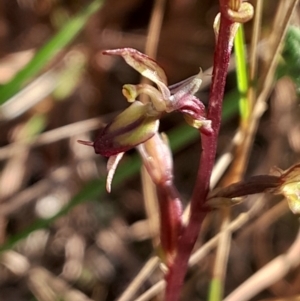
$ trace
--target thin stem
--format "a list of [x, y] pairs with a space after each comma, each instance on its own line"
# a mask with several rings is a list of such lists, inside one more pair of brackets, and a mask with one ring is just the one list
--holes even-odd
[[[254, 204], [248, 212], [243, 212], [236, 218], [232, 221], [224, 231], [230, 231], [232, 234], [241, 228], [256, 216], [260, 213], [263, 207], [264, 201], [265, 196], [263, 194]], [[194, 254], [192, 254], [189, 260], [189, 267], [193, 267], [206, 257], [216, 246], [223, 232], [220, 232], [199, 248]], [[152, 299], [165, 288], [165, 280], [161, 280], [155, 284], [145, 292], [138, 298], [134, 301], [147, 301]], [[260, 217], [264, 218], [265, 214]]]
[[149, 56], [153, 58], [155, 58], [157, 54], [157, 50], [159, 41], [160, 33], [162, 25], [165, 8], [166, 2], [165, 0], [156, 0], [154, 5], [148, 30], [148, 34], [146, 43], [145, 48], [145, 53]]
[[141, 171], [141, 176], [143, 193], [144, 203], [146, 213], [147, 217], [149, 230], [151, 234], [152, 244], [153, 248], [155, 249], [159, 246], [160, 242], [160, 224], [158, 204], [157, 194], [156, 192], [155, 185], [151, 179], [149, 174], [144, 166], [142, 166]]
[[220, 26], [216, 50], [215, 50], [213, 75], [210, 96], [208, 111], [208, 117], [212, 122], [213, 134], [210, 136], [201, 135], [202, 141], [202, 150], [199, 169], [196, 184], [192, 198], [191, 205], [191, 213], [189, 222], [182, 235], [179, 239], [177, 254], [167, 276], [166, 301], [175, 301], [179, 300], [179, 295], [187, 268], [188, 261], [193, 248], [198, 236], [199, 231], [203, 220], [207, 212], [205, 205], [206, 198], [209, 190], [209, 184], [216, 153], [217, 141], [221, 120], [221, 113], [226, 77], [230, 59], [230, 55], [232, 47], [231, 30], [233, 22], [221, 15]]
[[230, 223], [231, 212], [230, 207], [226, 207], [219, 211], [222, 221], [221, 225], [220, 232], [221, 233], [216, 252], [215, 262], [214, 264], [213, 277], [210, 283], [209, 294], [208, 301], [219, 301], [223, 299], [224, 289], [224, 285], [226, 277], [227, 263], [230, 250], [231, 240], [231, 232], [227, 230], [228, 226]]
[[253, 107], [256, 100], [256, 86], [255, 79], [257, 72], [257, 66], [258, 58], [257, 54], [258, 44], [260, 36], [260, 32], [262, 16], [263, 6], [263, 0], [256, 0], [255, 14], [253, 28], [250, 48], [249, 63], [249, 77], [251, 85], [250, 86], [248, 92], [248, 100], [251, 104], [251, 107]]
[[[239, 101], [240, 112], [242, 129], [246, 128], [248, 119], [250, 115], [252, 106], [249, 103], [247, 98], [248, 84], [246, 61], [246, 57], [244, 37], [243, 25], [242, 23], [239, 27], [236, 35], [234, 41], [236, 68], [237, 83], [240, 96]], [[224, 285], [226, 276], [227, 265], [231, 242], [231, 233], [227, 231], [223, 231], [217, 248], [213, 272], [213, 279], [211, 280], [209, 292], [209, 300], [212, 301], [223, 300]], [[227, 226], [230, 221], [231, 211], [231, 207], [225, 207], [220, 209], [221, 226], [221, 230], [227, 227]]]
[[168, 265], [172, 264], [173, 255], [177, 247], [177, 239], [180, 235], [182, 228], [182, 205], [179, 194], [175, 186], [171, 183], [162, 183], [156, 185], [160, 211], [160, 231], [161, 245], [162, 249], [165, 254], [162, 256], [166, 256], [165, 260]]
[[29, 148], [33, 149], [32, 148], [41, 146], [56, 142], [63, 139], [69, 138], [78, 134], [84, 133], [90, 131], [98, 129], [100, 125], [103, 125], [103, 120], [98, 117], [80, 121], [47, 131], [39, 135], [34, 137], [29, 141], [19, 141], [13, 142], [7, 145], [0, 148], [0, 161], [8, 159], [15, 154], [19, 152], [21, 147], [25, 145]]

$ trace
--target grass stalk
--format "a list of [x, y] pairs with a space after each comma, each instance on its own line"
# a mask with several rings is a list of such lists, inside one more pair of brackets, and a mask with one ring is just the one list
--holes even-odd
[[247, 57], [245, 47], [245, 42], [243, 25], [240, 25], [234, 40], [235, 59], [236, 63], [236, 69], [237, 85], [239, 93], [240, 93], [239, 104], [241, 120], [242, 123], [246, 123], [250, 115], [251, 110], [251, 106], [248, 100], [247, 94], [249, 86], [248, 82], [247, 61]]

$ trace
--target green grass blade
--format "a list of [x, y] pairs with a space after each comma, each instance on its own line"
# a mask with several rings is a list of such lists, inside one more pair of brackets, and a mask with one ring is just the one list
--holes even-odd
[[215, 278], [211, 280], [209, 288], [209, 293], [208, 300], [211, 301], [218, 301], [222, 300], [223, 290], [223, 285], [220, 280], [221, 279]]
[[4, 103], [24, 87], [24, 85], [28, 83], [30, 79], [37, 75], [46, 64], [62, 49], [69, 44], [84, 27], [90, 16], [96, 12], [103, 4], [103, 0], [95, 0], [90, 4], [80, 13], [69, 21], [49, 42], [38, 51], [30, 62], [20, 71], [16, 75], [11, 81], [4, 85], [0, 87], [0, 105]]
[[247, 120], [250, 114], [250, 110], [249, 103], [247, 98], [248, 84], [247, 66], [246, 63], [247, 62], [246, 55], [245, 47], [244, 34], [243, 26], [241, 23], [238, 30], [234, 40], [234, 45], [236, 64], [236, 68], [237, 84], [240, 95], [239, 103], [241, 119], [243, 120]]

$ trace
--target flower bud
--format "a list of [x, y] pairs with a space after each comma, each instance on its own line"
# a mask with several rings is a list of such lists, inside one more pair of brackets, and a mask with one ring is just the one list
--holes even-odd
[[[159, 123], [158, 119], [161, 115], [154, 115], [151, 109], [151, 104], [144, 104], [138, 101], [133, 103], [125, 110], [121, 113], [110, 123], [100, 131], [94, 142], [84, 141], [79, 140], [78, 142], [85, 145], [93, 146], [96, 153], [108, 157], [124, 152], [144, 142], [153, 136], [157, 132]], [[147, 113], [151, 110], [151, 114]]]
[[159, 184], [168, 182], [172, 182], [173, 178], [173, 163], [172, 154], [167, 140], [167, 136], [163, 134], [156, 133], [153, 137], [146, 142], [138, 146], [137, 148], [142, 158], [144, 166], [145, 166], [152, 179], [155, 184]]

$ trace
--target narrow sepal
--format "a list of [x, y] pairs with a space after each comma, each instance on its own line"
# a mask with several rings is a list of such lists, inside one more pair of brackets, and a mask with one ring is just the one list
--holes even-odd
[[118, 55], [124, 58], [127, 64], [131, 66], [143, 76], [147, 78], [156, 83], [160, 90], [164, 98], [167, 99], [171, 96], [167, 85], [167, 80], [166, 75], [163, 69], [158, 65], [156, 61], [144, 54], [134, 49], [130, 48], [121, 48], [119, 49], [109, 50], [103, 51], [103, 54], [114, 55]]
[[111, 193], [111, 185], [115, 171], [117, 167], [119, 162], [123, 156], [124, 154], [124, 152], [123, 152], [116, 155], [112, 156], [108, 159], [107, 165], [107, 169], [108, 173], [106, 183], [106, 188], [107, 192]]

